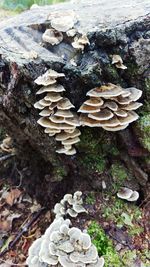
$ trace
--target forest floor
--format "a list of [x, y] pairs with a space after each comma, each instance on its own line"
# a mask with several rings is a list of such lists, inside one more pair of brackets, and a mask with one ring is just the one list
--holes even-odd
[[[73, 220], [73, 225], [81, 228], [82, 229], [86, 228], [98, 250], [99, 255], [103, 255], [105, 259], [105, 267], [132, 267], [150, 267], [150, 256], [148, 252], [150, 236], [150, 204], [146, 201], [139, 203], [133, 204], [117, 198], [116, 195], [112, 195], [104, 190], [101, 192], [84, 192], [83, 194], [84, 206], [88, 212], [87, 214], [82, 214], [78, 218]], [[25, 261], [27, 257], [29, 248], [33, 241], [42, 235], [53, 220], [54, 217], [52, 209], [45, 209], [32, 197], [27, 194], [22, 186], [22, 176], [21, 171], [17, 169], [15, 159], [13, 147], [7, 147], [0, 149], [0, 171], [1, 175], [0, 180], [0, 267], [20, 266], [25, 266]], [[14, 168], [18, 172], [18, 176], [16, 178], [15, 176]]]

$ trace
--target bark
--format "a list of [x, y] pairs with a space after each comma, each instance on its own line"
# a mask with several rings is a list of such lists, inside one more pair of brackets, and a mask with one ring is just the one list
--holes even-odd
[[[119, 0], [106, 1], [100, 0], [93, 1], [80, 1], [80, 3], [66, 3], [52, 6], [42, 7], [25, 12], [11, 19], [2, 22], [0, 26], [0, 88], [1, 92], [0, 109], [0, 122], [7, 132], [13, 139], [17, 151], [16, 160], [23, 177], [23, 184], [30, 193], [34, 193], [41, 203], [45, 205], [51, 204], [64, 193], [73, 191], [77, 189], [86, 190], [93, 188], [101, 190], [102, 181], [106, 182], [107, 189], [115, 190], [113, 184], [130, 186], [137, 189], [141, 186], [144, 193], [148, 182], [149, 165], [150, 159], [148, 159], [150, 147], [147, 125], [148, 121], [143, 125], [143, 120], [149, 120], [149, 107], [148, 102], [150, 95], [149, 78], [150, 26], [149, 14], [150, 10], [149, 1], [130, 1], [126, 4]], [[140, 119], [137, 123], [133, 123], [129, 128], [119, 133], [111, 133], [98, 129], [82, 128], [81, 142], [77, 145], [78, 153], [74, 156], [60, 156], [55, 152], [57, 145], [54, 138], [44, 134], [43, 129], [37, 123], [39, 116], [33, 105], [37, 100], [36, 93], [39, 87], [34, 83], [35, 79], [51, 68], [66, 75], [58, 81], [66, 88], [65, 94], [75, 106], [77, 110], [86, 98], [86, 92], [92, 88], [108, 82], [119, 84], [124, 87], [135, 86], [143, 91], [143, 108], [139, 110]], [[80, 52], [74, 49], [71, 44], [72, 40], [64, 33], [64, 40], [58, 45], [53, 47], [41, 43], [42, 34], [50, 25], [49, 15], [54, 16], [58, 13], [65, 14], [73, 10], [78, 17], [77, 29], [87, 35], [91, 44], [85, 47], [84, 52]], [[128, 70], [117, 70], [111, 63], [111, 54], [120, 54]], [[37, 59], [26, 58], [25, 53], [35, 51], [38, 55]], [[76, 60], [77, 67], [71, 64], [70, 59]], [[122, 173], [126, 174], [126, 179], [121, 178]], [[116, 174], [118, 168], [120, 172]]]

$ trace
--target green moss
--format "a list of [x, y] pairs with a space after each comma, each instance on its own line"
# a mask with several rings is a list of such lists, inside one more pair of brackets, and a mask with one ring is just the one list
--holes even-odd
[[115, 145], [115, 140], [112, 140], [112, 136], [108, 133], [105, 131], [101, 129], [100, 130], [98, 129], [94, 130], [87, 127], [86, 127], [82, 130], [81, 141], [78, 145], [77, 144], [79, 151], [83, 152], [79, 158], [81, 164], [89, 170], [93, 170], [99, 173], [103, 173], [106, 167], [107, 163], [108, 156], [111, 155], [117, 156], [120, 153]]
[[113, 246], [112, 242], [106, 235], [104, 231], [97, 222], [93, 221], [90, 225], [88, 229], [88, 234], [91, 236], [92, 242], [96, 247], [98, 251], [99, 256], [103, 256], [105, 260], [105, 267], [123, 267], [121, 260], [118, 254], [115, 250]]
[[92, 193], [89, 193], [85, 200], [85, 202], [86, 204], [93, 205], [95, 202], [96, 201], [94, 193], [90, 192]]
[[148, 149], [149, 152], [150, 150], [150, 113], [148, 114], [143, 116], [139, 118], [139, 121], [138, 119], [136, 126], [137, 124], [136, 131], [139, 138], [140, 143], [141, 142], [144, 147], [144, 148]]
[[131, 77], [137, 76], [138, 74], [139, 67], [134, 63], [133, 62], [129, 62], [125, 65], [127, 66], [127, 70], [126, 71], [130, 76]]
[[150, 78], [146, 78], [145, 81], [145, 92], [148, 99], [150, 98]]
[[97, 172], [101, 174], [102, 173], [104, 172], [106, 165], [106, 161], [102, 156], [96, 155], [95, 157], [95, 154], [88, 154], [90, 155], [86, 155], [82, 161], [83, 166], [87, 168], [89, 170], [97, 171]]
[[136, 206], [133, 204], [131, 204], [129, 205], [122, 200], [115, 197], [112, 197], [111, 200], [111, 205], [105, 207], [104, 206], [102, 211], [103, 213], [103, 217], [111, 221], [112, 221], [120, 228], [124, 226], [128, 229], [128, 234], [133, 236], [143, 232], [143, 229], [138, 223], [142, 216], [141, 210]]
[[122, 186], [124, 181], [128, 178], [128, 174], [126, 168], [119, 162], [115, 162], [115, 163], [111, 165], [111, 167], [110, 172], [112, 176], [114, 181], [113, 186], [115, 190], [117, 190]]

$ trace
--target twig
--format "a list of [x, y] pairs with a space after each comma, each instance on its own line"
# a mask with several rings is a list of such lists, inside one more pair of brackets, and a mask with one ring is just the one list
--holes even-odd
[[13, 266], [28, 266], [25, 264], [21, 264], [23, 263], [19, 264], [20, 263], [16, 264], [17, 263], [11, 263], [4, 260], [0, 259], [0, 262], [2, 262], [8, 265]]
[[7, 154], [9, 155], [5, 155], [1, 157], [0, 158], [0, 163], [16, 155], [14, 154]]
[[0, 253], [0, 257], [4, 256], [7, 252], [13, 248], [22, 236], [23, 234], [27, 232], [32, 225], [39, 217], [45, 209], [46, 208], [44, 208], [40, 209], [35, 215], [33, 215], [32, 219], [23, 226], [22, 229], [17, 235], [14, 239], [8, 246], [9, 247], [5, 249], [5, 250]]

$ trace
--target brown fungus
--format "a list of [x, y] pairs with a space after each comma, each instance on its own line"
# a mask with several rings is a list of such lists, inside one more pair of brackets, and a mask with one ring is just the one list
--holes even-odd
[[117, 131], [125, 129], [129, 124], [138, 119], [138, 114], [134, 111], [143, 104], [136, 102], [140, 97], [142, 95], [142, 91], [138, 89], [133, 87], [124, 89], [120, 86], [109, 83], [110, 84], [102, 85], [101, 87], [97, 87], [90, 90], [87, 94], [90, 98], [84, 102], [77, 112], [81, 112], [80, 119], [80, 123], [82, 126], [97, 127], [101, 127], [106, 130], [111, 131]]

